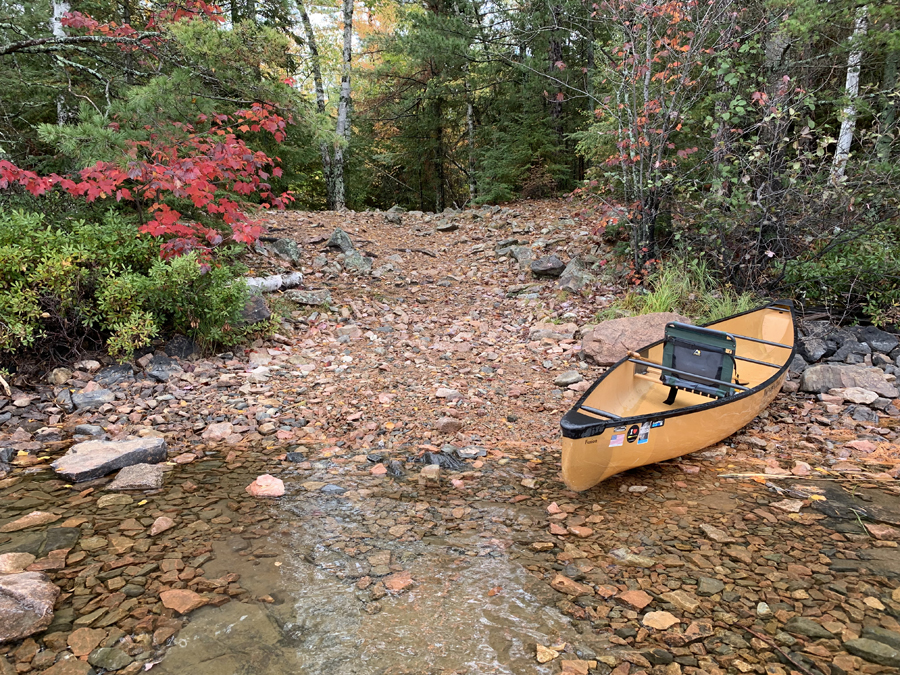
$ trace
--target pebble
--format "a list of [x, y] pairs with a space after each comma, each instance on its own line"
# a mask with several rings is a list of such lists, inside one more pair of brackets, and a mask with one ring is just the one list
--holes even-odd
[[641, 621], [643, 625], [652, 628], [659, 630], [666, 630], [681, 621], [669, 612], [663, 611], [654, 611], [644, 615]]

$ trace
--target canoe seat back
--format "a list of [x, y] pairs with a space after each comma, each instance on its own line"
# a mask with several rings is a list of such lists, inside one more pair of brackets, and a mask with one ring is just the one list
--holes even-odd
[[662, 365], [679, 373], [662, 371], [661, 379], [662, 383], [672, 388], [666, 403], [671, 405], [674, 401], [676, 391], [680, 389], [716, 399], [730, 395], [735, 389], [727, 385], [733, 381], [735, 366], [735, 338], [726, 332], [673, 322], [666, 325]]

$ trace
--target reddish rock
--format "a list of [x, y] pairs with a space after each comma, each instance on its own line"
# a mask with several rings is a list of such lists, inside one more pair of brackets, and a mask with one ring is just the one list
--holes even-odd
[[150, 529], [150, 535], [155, 536], [175, 526], [175, 522], [170, 518], [162, 515], [155, 520]]
[[665, 326], [668, 322], [690, 323], [689, 319], [673, 313], [654, 313], [650, 314], [621, 318], [603, 322], [585, 335], [582, 342], [582, 351], [600, 366], [610, 366], [625, 356], [627, 351], [637, 349], [663, 338]]
[[10, 553], [0, 554], [0, 574], [11, 574], [25, 571], [25, 569], [35, 561], [35, 556], [28, 553], [15, 553]]
[[285, 490], [283, 481], [268, 474], [265, 474], [260, 476], [246, 488], [247, 493], [255, 497], [279, 497], [284, 495]]
[[64, 654], [62, 658], [49, 668], [43, 671], [40, 675], [94, 675], [94, 671], [90, 664], [73, 656]]
[[568, 530], [564, 527], [556, 523], [550, 523], [550, 533], [556, 535], [568, 535]]
[[577, 526], [568, 526], [568, 531], [580, 538], [585, 538], [590, 536], [593, 534], [593, 530], [589, 527]]
[[390, 591], [399, 592], [411, 586], [414, 582], [409, 571], [404, 570], [388, 576], [384, 578], [383, 583], [385, 588]]
[[191, 453], [182, 453], [174, 458], [173, 460], [175, 463], [180, 465], [187, 464], [194, 462], [197, 458], [195, 454]]
[[160, 598], [165, 608], [172, 609], [181, 614], [186, 614], [207, 604], [207, 600], [196, 592], [184, 589], [171, 589], [160, 593]]
[[659, 630], [666, 630], [679, 622], [679, 619], [670, 613], [663, 611], [648, 612], [642, 619], [642, 625]]
[[20, 639], [44, 630], [52, 621], [54, 604], [60, 592], [59, 587], [52, 583], [47, 576], [39, 572], [22, 572], [0, 576], [0, 643]]
[[83, 627], [76, 630], [68, 636], [67, 643], [72, 652], [76, 656], [86, 656], [99, 646], [100, 642], [106, 637], [107, 631], [100, 629], [92, 629], [87, 627]]
[[381, 463], [377, 463], [370, 469], [370, 473], [375, 476], [382, 476], [386, 475], [387, 471], [386, 467]]
[[202, 438], [206, 441], [211, 443], [224, 441], [226, 439], [233, 433], [233, 425], [229, 422], [222, 422], [209, 425], [203, 433]]
[[866, 523], [865, 527], [872, 536], [880, 540], [900, 540], [900, 529], [888, 525], [876, 523]]
[[874, 443], [868, 440], [855, 440], [846, 443], [845, 446], [867, 454], [875, 451], [877, 447]]
[[0, 527], [0, 533], [7, 533], [14, 532], [36, 526], [43, 525], [55, 522], [61, 518], [61, 516], [51, 513], [35, 511], [10, 522]]
[[653, 598], [645, 592], [641, 590], [630, 590], [619, 594], [617, 597], [624, 602], [638, 610], [642, 610], [653, 601]]
[[593, 595], [594, 592], [592, 587], [575, 581], [561, 574], [557, 573], [550, 582], [550, 586], [559, 592], [572, 596]]
[[791, 468], [791, 473], [796, 476], [809, 476], [811, 472], [811, 468], [809, 464], [805, 462], [800, 461], [796, 461], [792, 469]]
[[439, 419], [437, 423], [437, 430], [443, 434], [455, 434], [463, 428], [463, 423], [455, 418], [446, 416]]

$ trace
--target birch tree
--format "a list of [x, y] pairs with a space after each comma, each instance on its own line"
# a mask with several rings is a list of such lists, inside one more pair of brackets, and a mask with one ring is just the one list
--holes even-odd
[[845, 90], [846, 103], [842, 110], [841, 117], [841, 125], [831, 171], [831, 178], [834, 182], [841, 180], [844, 176], [856, 125], [857, 107], [859, 91], [860, 65], [862, 57], [861, 43], [867, 34], [868, 16], [867, 6], [863, 5], [857, 9], [853, 33], [851, 37], [851, 50], [848, 57]]

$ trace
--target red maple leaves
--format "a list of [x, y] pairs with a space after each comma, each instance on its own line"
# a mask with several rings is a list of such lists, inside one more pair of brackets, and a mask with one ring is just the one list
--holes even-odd
[[166, 258], [197, 250], [203, 259], [208, 259], [212, 249], [228, 240], [252, 245], [260, 235], [263, 229], [246, 215], [248, 203], [241, 198], [259, 197], [259, 207], [282, 209], [294, 199], [289, 192], [276, 196], [267, 180], [272, 176], [279, 177], [283, 172], [277, 165], [279, 160], [250, 148], [235, 132], [269, 132], [279, 142], [284, 140], [287, 121], [267, 105], [255, 104], [250, 108], [227, 115], [200, 116], [196, 126], [173, 122], [169, 128], [153, 132], [146, 140], [126, 141], [126, 155], [121, 163], [99, 162], [78, 172], [77, 176], [67, 177], [54, 174], [43, 176], [20, 168], [5, 160], [0, 160], [0, 190], [16, 183], [37, 197], [56, 187], [89, 202], [110, 198], [136, 202], [151, 218], [140, 227], [140, 231], [163, 239], [160, 256]]

